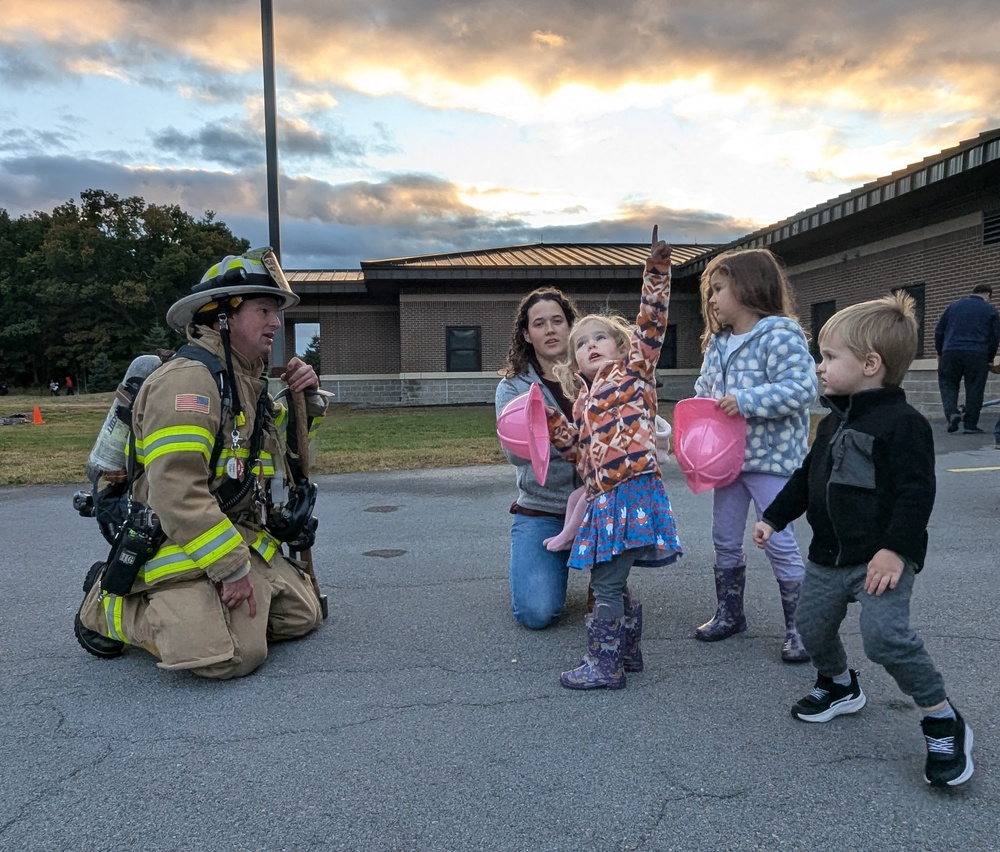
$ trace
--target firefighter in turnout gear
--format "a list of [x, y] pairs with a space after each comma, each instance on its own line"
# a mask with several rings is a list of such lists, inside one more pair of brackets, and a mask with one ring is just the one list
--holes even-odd
[[[95, 656], [114, 657], [127, 645], [144, 647], [167, 669], [186, 669], [203, 677], [226, 679], [248, 675], [265, 661], [268, 642], [303, 637], [322, 622], [321, 600], [305, 566], [282, 554], [282, 539], [299, 551], [311, 547], [296, 530], [272, 523], [281, 482], [288, 483], [291, 399], [273, 398], [267, 392], [266, 370], [281, 310], [298, 303], [279, 270], [272, 276], [256, 251], [227, 257], [210, 269], [192, 291], [171, 306], [166, 317], [173, 329], [186, 332], [189, 344], [211, 354], [185, 358], [186, 346], [144, 380], [133, 405], [134, 475], [130, 477], [132, 501], [161, 532], [124, 592], [108, 592], [114, 557], [93, 567], [85, 583], [86, 594], [75, 624], [79, 644]], [[328, 398], [311, 366], [293, 356], [282, 378], [292, 393], [304, 392], [310, 436], [325, 412]]]

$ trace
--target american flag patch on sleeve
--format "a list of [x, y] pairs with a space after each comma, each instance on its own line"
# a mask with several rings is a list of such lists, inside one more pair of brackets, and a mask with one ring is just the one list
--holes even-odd
[[202, 413], [206, 415], [210, 413], [210, 401], [207, 396], [194, 394], [180, 394], [175, 397], [175, 411], [188, 411]]

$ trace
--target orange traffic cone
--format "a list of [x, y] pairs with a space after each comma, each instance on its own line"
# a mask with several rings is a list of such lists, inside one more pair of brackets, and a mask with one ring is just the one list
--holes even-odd
[[33, 415], [32, 423], [35, 425], [44, 424], [45, 421], [42, 418], [39, 407], [35, 405]]

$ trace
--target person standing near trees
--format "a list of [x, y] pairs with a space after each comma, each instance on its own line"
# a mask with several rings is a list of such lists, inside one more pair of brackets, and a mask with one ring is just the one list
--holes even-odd
[[73, 396], [75, 393], [75, 387], [74, 382], [71, 375], [67, 375], [64, 382], [65, 387], [66, 391], [66, 396]]
[[[511, 610], [515, 619], [529, 629], [541, 629], [553, 623], [563, 613], [567, 589], [568, 551], [552, 552], [545, 547], [544, 541], [562, 531], [569, 495], [581, 484], [573, 464], [553, 452], [544, 486], [540, 485], [528, 460], [505, 452], [508, 459], [515, 467], [518, 495], [510, 509], [513, 518], [511, 530], [510, 565]], [[572, 299], [554, 287], [544, 287], [535, 290], [522, 299], [516, 311], [506, 365], [499, 371], [503, 377], [496, 390], [495, 401], [497, 417], [511, 400], [529, 390], [533, 384], [539, 385], [546, 405], [559, 408], [569, 417], [572, 413], [572, 401], [566, 397], [554, 371], [555, 364], [567, 360], [569, 332], [579, 313]]]

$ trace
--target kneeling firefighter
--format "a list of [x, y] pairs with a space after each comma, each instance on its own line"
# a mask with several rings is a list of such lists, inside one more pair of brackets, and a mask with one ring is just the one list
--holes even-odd
[[166, 669], [187, 669], [200, 676], [223, 679], [245, 676], [266, 659], [268, 642], [300, 637], [317, 628], [325, 614], [325, 598], [320, 595], [311, 564], [283, 555], [282, 544], [305, 556], [315, 535], [315, 488], [304, 475], [308, 439], [326, 411], [328, 397], [311, 365], [292, 357], [282, 377], [288, 388], [273, 398], [267, 393], [266, 368], [282, 310], [297, 303], [271, 250], [265, 249], [227, 257], [209, 269], [197, 285], [167, 311], [168, 324], [187, 335], [188, 343], [143, 380], [131, 408], [131, 442], [125, 488], [126, 517], [117, 532], [109, 559], [93, 566], [84, 583], [85, 596], [74, 627], [81, 646], [98, 657], [115, 657], [129, 644], [147, 649]]

